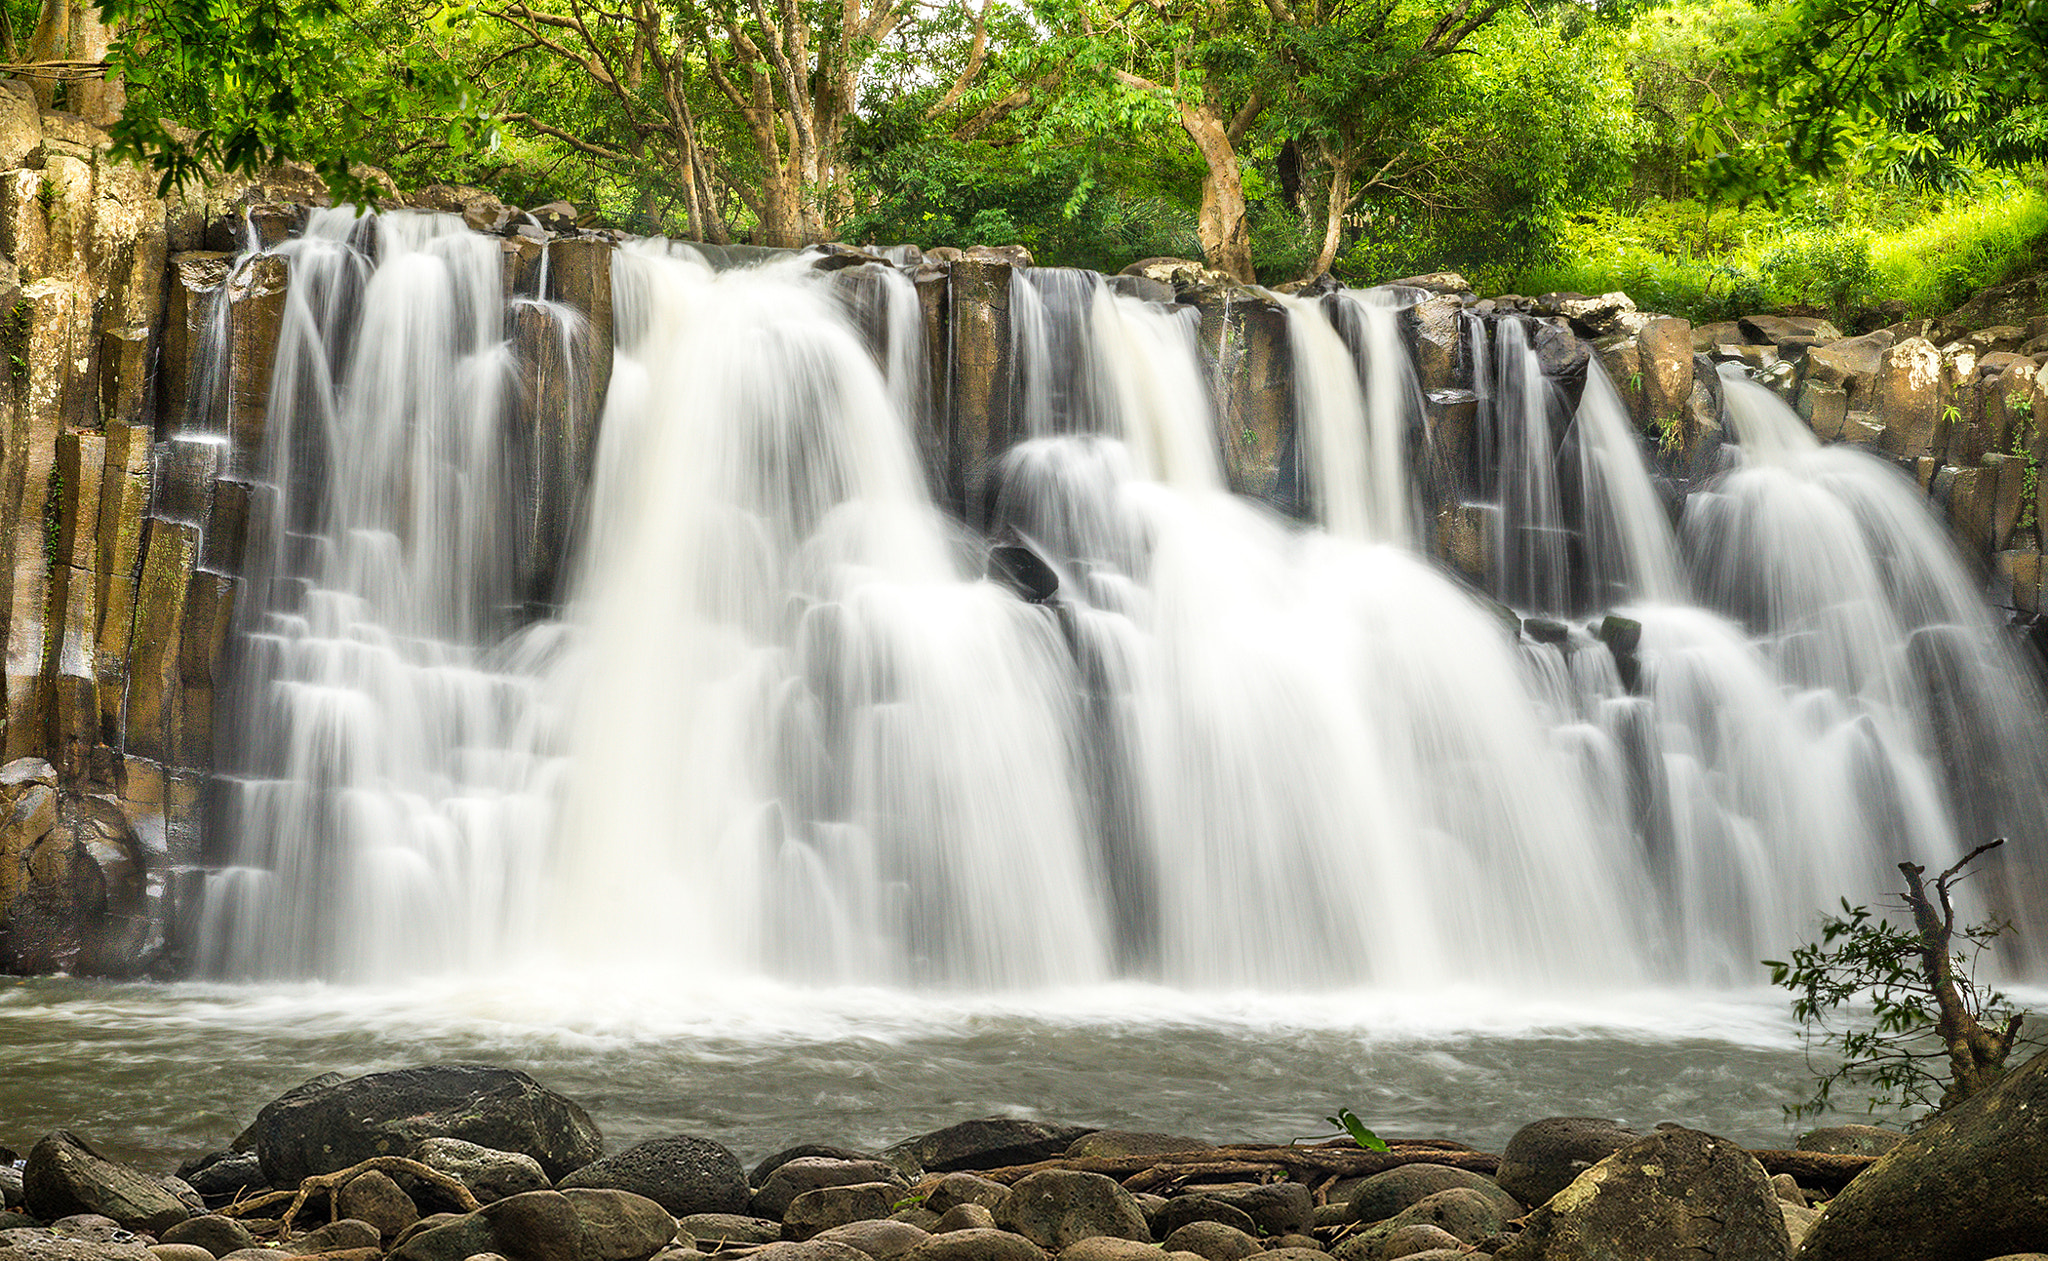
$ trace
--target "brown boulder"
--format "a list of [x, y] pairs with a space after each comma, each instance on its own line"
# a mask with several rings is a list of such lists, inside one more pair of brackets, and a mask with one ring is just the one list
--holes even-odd
[[1828, 1206], [1806, 1236], [1799, 1261], [1966, 1261], [2039, 1247], [2048, 1237], [2048, 1052], [2010, 1073], [1992, 1088], [1934, 1117], [1854, 1179]]

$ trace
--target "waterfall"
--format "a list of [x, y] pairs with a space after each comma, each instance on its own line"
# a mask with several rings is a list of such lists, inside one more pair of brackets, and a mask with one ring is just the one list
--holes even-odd
[[[1767, 393], [1725, 383], [1741, 464], [1689, 499], [1677, 534], [1613, 387], [1593, 364], [1576, 415], [1563, 414], [1521, 319], [1468, 326], [1480, 373], [1475, 493], [1498, 495], [1498, 594], [1527, 612], [1587, 620], [1522, 623], [1423, 556], [1422, 402], [1393, 292], [1281, 300], [1310, 524], [1224, 491], [1219, 410], [1191, 307], [1143, 303], [1082, 272], [1020, 268], [1010, 275], [1006, 437], [989, 455], [987, 538], [939, 511], [942, 421], [916, 288], [892, 265], [819, 273], [800, 255], [715, 272], [696, 247], [642, 241], [612, 253], [614, 363], [585, 489], [565, 502], [551, 477], [587, 457], [552, 447], [519, 396], [512, 330], [546, 314], [546, 353], [570, 360], [576, 321], [502, 296], [496, 244], [437, 216], [334, 214], [283, 247], [295, 269], [261, 469], [269, 499], [236, 640], [240, 666], [200, 952], [209, 973], [359, 978], [487, 968], [538, 957], [669, 979], [767, 975], [811, 983], [997, 990], [1140, 978], [1189, 988], [1746, 983], [1838, 896], [1876, 897], [1902, 857], [1938, 864], [1996, 828], [2039, 852], [2040, 695], [1909, 483], [1865, 455], [1816, 445]], [[2000, 909], [2024, 916], [2036, 889], [1999, 886]]]
[[234, 847], [228, 870], [210, 882], [204, 910], [202, 968], [230, 975], [380, 976], [403, 970], [477, 966], [491, 959], [532, 880], [547, 829], [547, 793], [513, 735], [529, 718], [532, 681], [506, 666], [502, 636], [517, 602], [519, 516], [503, 430], [511, 367], [503, 338], [498, 247], [448, 217], [390, 213], [361, 221], [347, 207], [315, 213], [304, 236], [279, 247], [294, 267], [259, 472], [269, 526], [250, 561], [238, 643], [243, 684], [228, 704], [219, 831]]

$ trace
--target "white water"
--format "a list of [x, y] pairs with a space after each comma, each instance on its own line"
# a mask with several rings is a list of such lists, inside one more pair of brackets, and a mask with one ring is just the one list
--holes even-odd
[[[1576, 423], [1589, 511], [1615, 544], [1594, 569], [1643, 627], [1637, 687], [1581, 627], [1562, 647], [1533, 645], [1412, 551], [1406, 446], [1415, 395], [1390, 308], [1339, 299], [1368, 332], [1354, 352], [1315, 305], [1289, 302], [1299, 419], [1322, 529], [1304, 529], [1223, 492], [1191, 318], [1114, 296], [1080, 273], [1020, 272], [1012, 294], [1023, 440], [1003, 457], [994, 510], [1060, 574], [1053, 605], [1028, 604], [982, 578], [984, 545], [940, 517], [920, 469], [913, 293], [890, 280], [851, 304], [799, 262], [714, 275], [682, 249], [642, 246], [615, 256], [617, 350], [582, 547], [565, 616], [508, 636], [497, 619], [518, 568], [491, 528], [509, 515], [490, 452], [504, 358], [493, 316], [497, 276], [453, 237], [391, 219], [354, 334], [339, 307], [287, 351], [291, 390], [272, 432], [326, 434], [327, 495], [282, 517], [322, 521], [310, 586], [289, 579], [248, 641], [285, 765], [244, 779], [243, 851], [214, 888], [205, 966], [228, 975], [388, 976], [552, 961], [661, 987], [735, 976], [989, 993], [1137, 978], [1202, 990], [1444, 986], [1480, 981], [1534, 988], [1754, 982], [1757, 960], [1802, 939], [1834, 896], [1875, 897], [1901, 852], [1933, 864], [1992, 816], [2025, 824], [2027, 804], [1957, 793], [1936, 759], [1936, 737], [2019, 741], [2034, 730], [2024, 705], [1996, 706], [1995, 628], [1949, 557], [1924, 572], [1874, 566], [1935, 526], [1861, 490], [1832, 511], [1860, 532], [1819, 535], [1809, 492], [1771, 493], [1787, 472], [1759, 461], [1695, 501], [1687, 551], [1712, 612], [1686, 607], [1668, 530], [1613, 399], [1591, 384]], [[1500, 336], [1500, 404], [1511, 592], [1539, 611], [1567, 610], [1570, 572], [1545, 383], [1513, 323]], [[1931, 659], [1960, 680], [1937, 695], [1907, 688], [1908, 667]], [[1960, 717], [1938, 733], [1916, 717], [1938, 700]]]

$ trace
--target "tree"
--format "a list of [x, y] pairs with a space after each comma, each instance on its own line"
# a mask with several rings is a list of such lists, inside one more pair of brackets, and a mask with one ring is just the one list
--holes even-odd
[[[1821, 1075], [1815, 1094], [1805, 1103], [1787, 1109], [1794, 1115], [1817, 1115], [1828, 1108], [1834, 1086], [1846, 1082], [1875, 1088], [1872, 1102], [1947, 1108], [1990, 1087], [2000, 1078], [2025, 1019], [2001, 992], [1979, 989], [1973, 979], [1974, 958], [2007, 927], [1994, 921], [1957, 929], [1951, 887], [1973, 860], [2005, 843], [2002, 837], [1974, 850], [1935, 878], [1930, 898], [1922, 865], [1899, 863], [1914, 927], [1906, 930], [1843, 899], [1843, 917], [1823, 917], [1821, 942], [1801, 945], [1788, 961], [1766, 960], [1773, 983], [1794, 992], [1793, 1013], [1806, 1028], [1809, 1051], [1816, 1042], [1838, 1048], [1843, 1060]], [[1827, 1021], [1841, 1008], [1867, 997], [1873, 1006], [1870, 1028], [1830, 1028]], [[1945, 1060], [1945, 1077], [1930, 1066]]]
[[2048, 152], [2048, 0], [1796, 0], [1754, 49], [1756, 74], [1749, 88], [1701, 112], [1695, 126], [1701, 176], [1708, 185], [1736, 196], [1779, 200], [1800, 181], [1855, 167], [1923, 183], [1954, 184], [1970, 161], [2011, 168], [2041, 162]]
[[99, 11], [106, 27], [116, 32], [107, 56], [110, 76], [124, 83], [127, 105], [111, 128], [117, 155], [144, 162], [160, 176], [160, 190], [203, 181], [210, 173], [253, 174], [284, 161], [308, 160], [340, 199], [372, 202], [383, 190], [359, 168], [383, 155], [378, 142], [392, 117], [430, 118], [443, 146], [460, 151], [492, 141], [492, 122], [442, 50], [449, 28], [439, 5], [391, 2], [350, 6], [336, 0], [101, 0]]
[[1418, 0], [1148, 0], [1111, 8], [1082, 0], [1059, 17], [1076, 46], [1066, 90], [1108, 96], [1103, 108], [1113, 108], [1118, 91], [1168, 109], [1203, 163], [1198, 233], [1208, 265], [1244, 281], [1253, 279], [1243, 147], [1255, 128], [1271, 116], [1270, 134], [1305, 138], [1327, 173], [1326, 222], [1335, 226], [1360, 194], [1352, 185], [1368, 141], [1377, 135], [1386, 111], [1430, 65], [1459, 51], [1468, 37], [1504, 9], [1507, 0], [1454, 0], [1442, 6]]

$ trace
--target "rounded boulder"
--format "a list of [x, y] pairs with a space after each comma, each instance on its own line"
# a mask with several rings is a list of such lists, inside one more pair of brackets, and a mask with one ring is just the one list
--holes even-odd
[[690, 1136], [675, 1136], [645, 1141], [616, 1155], [594, 1161], [558, 1180], [558, 1188], [588, 1187], [624, 1190], [652, 1199], [676, 1218], [705, 1213], [746, 1214], [751, 1199], [744, 1169], [732, 1151], [715, 1141]]
[[559, 1178], [602, 1155], [602, 1136], [583, 1109], [516, 1070], [461, 1064], [416, 1067], [368, 1075], [312, 1089], [298, 1089], [262, 1108], [251, 1130], [262, 1171], [271, 1185], [290, 1187], [315, 1174], [333, 1172], [379, 1155], [405, 1155], [426, 1138], [449, 1137], [531, 1156], [551, 1178]]
[[[1042, 1248], [1058, 1251], [1085, 1238], [1104, 1235], [1151, 1242], [1152, 1232], [1136, 1200], [1117, 1181], [1099, 1174], [1065, 1170], [1047, 1170], [1025, 1176], [1015, 1184], [997, 1216], [998, 1223]], [[973, 1232], [957, 1232], [940, 1238], [953, 1238]]]

